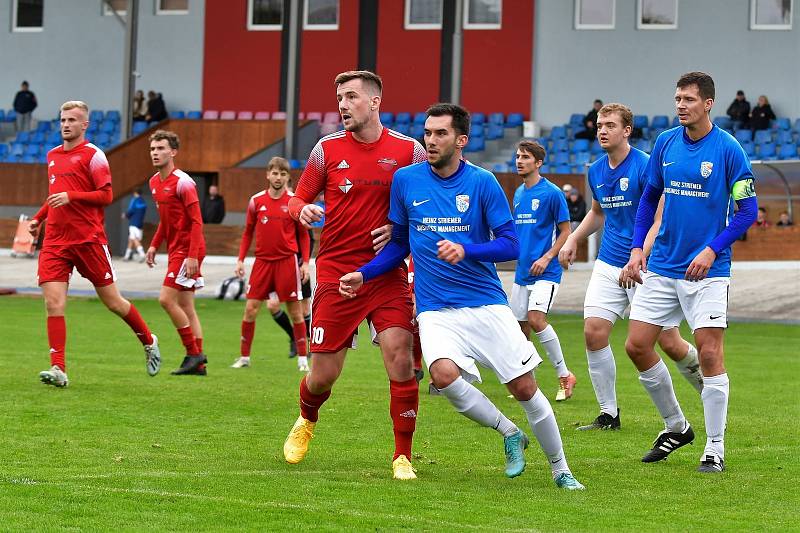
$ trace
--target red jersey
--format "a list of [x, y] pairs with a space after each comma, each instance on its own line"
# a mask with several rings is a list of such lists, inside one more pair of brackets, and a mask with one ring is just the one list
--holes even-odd
[[[50, 150], [47, 155], [49, 186], [49, 194], [67, 192], [71, 202], [57, 208], [49, 208], [46, 203], [35, 217], [40, 220], [47, 218], [48, 222], [44, 241], [44, 245], [70, 245], [90, 242], [101, 244], [108, 244], [104, 229], [104, 207], [111, 202], [111, 177], [109, 165], [104, 152], [87, 141], [68, 151], [61, 145]], [[97, 192], [104, 188], [105, 195]]]
[[176, 168], [166, 179], [162, 180], [158, 172], [150, 178], [150, 188], [159, 213], [160, 223], [150, 245], [157, 249], [165, 238], [167, 242], [167, 250], [169, 255], [178, 254], [193, 258], [198, 258], [205, 255], [205, 242], [202, 230], [203, 226], [196, 185], [193, 179], [186, 173]]
[[288, 202], [292, 194], [286, 191], [278, 199], [274, 199], [264, 190], [251, 197], [248, 205], [246, 217], [246, 224], [242, 237], [238, 260], [243, 261], [250, 246], [254, 231], [256, 243], [255, 258], [271, 261], [278, 260], [301, 253], [304, 262], [308, 264], [310, 252], [310, 241], [308, 232], [301, 224], [290, 217], [288, 211]]
[[353, 138], [350, 132], [340, 131], [322, 138], [311, 152], [307, 165], [299, 181], [295, 196], [307, 203], [313, 202], [321, 191], [325, 193], [325, 218], [316, 265], [318, 282], [338, 283], [339, 278], [370, 261], [374, 256], [371, 231], [388, 223], [390, 189], [394, 172], [398, 169], [427, 159], [425, 150], [418, 141], [384, 127], [379, 139], [372, 143], [362, 143]]

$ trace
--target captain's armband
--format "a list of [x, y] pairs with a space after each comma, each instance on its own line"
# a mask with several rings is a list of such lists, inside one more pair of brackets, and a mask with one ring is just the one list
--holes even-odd
[[756, 197], [754, 181], [751, 177], [747, 179], [738, 181], [732, 186], [732, 196], [735, 201], [739, 201], [748, 198]]

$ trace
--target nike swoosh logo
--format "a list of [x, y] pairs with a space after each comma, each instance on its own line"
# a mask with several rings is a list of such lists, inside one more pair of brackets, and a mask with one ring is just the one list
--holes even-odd
[[675, 163], [674, 161], [672, 162], [666, 162], [662, 163], [662, 166], [665, 167], [669, 166]]
[[430, 199], [426, 199], [427, 200], [418, 201], [414, 200], [413, 202], [412, 200], [412, 206], [416, 207], [430, 201]]
[[711, 315], [708, 317], [712, 320], [715, 320], [720, 318], [723, 316], [721, 315], [715, 316]]
[[537, 306], [540, 306], [544, 304], [546, 302], [535, 302], [536, 307]]
[[711, 442], [714, 443], [719, 443], [723, 441], [721, 440], [713, 440], [713, 438]]
[[601, 188], [606, 184], [602, 183], [596, 186], [597, 189]]
[[532, 354], [529, 358], [523, 361], [522, 362], [522, 366], [525, 366], [532, 358]]

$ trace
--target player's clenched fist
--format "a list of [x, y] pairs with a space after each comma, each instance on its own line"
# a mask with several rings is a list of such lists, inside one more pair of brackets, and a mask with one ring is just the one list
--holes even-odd
[[299, 220], [305, 227], [310, 228], [312, 224], [321, 220], [324, 214], [324, 209], [316, 204], [307, 204], [302, 209], [299, 215]]
[[635, 248], [631, 250], [631, 254], [629, 262], [621, 269], [619, 279], [619, 286], [623, 288], [633, 288], [635, 283], [643, 284], [641, 272], [647, 272], [647, 261], [642, 248]]
[[464, 247], [460, 244], [454, 243], [448, 240], [442, 240], [437, 243], [438, 249], [437, 257], [442, 260], [452, 265], [454, 265], [464, 259], [465, 255]]
[[36, 219], [31, 219], [29, 222], [28, 227], [28, 231], [31, 235], [35, 237], [38, 234], [40, 222]]
[[343, 275], [339, 280], [340, 282], [339, 291], [342, 296], [346, 298], [352, 298], [356, 297], [356, 292], [363, 286], [363, 275], [359, 272], [354, 272]]

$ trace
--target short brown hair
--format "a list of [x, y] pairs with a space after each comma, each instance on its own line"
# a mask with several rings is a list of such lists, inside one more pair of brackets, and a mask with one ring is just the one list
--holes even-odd
[[426, 112], [427, 117], [433, 116], [437, 117], [442, 116], [451, 116], [451, 123], [456, 135], [469, 135], [470, 131], [471, 119], [470, 114], [467, 109], [459, 105], [450, 103], [438, 103], [429, 107]]
[[598, 111], [598, 115], [607, 115], [613, 113], [617, 113], [622, 120], [623, 127], [632, 127], [633, 123], [633, 115], [630, 109], [623, 104], [617, 103], [610, 103], [605, 105]]
[[149, 138], [150, 142], [156, 141], [167, 140], [170, 148], [175, 150], [179, 149], [180, 144], [178, 135], [173, 132], [165, 130], [156, 130]]
[[712, 77], [704, 72], [694, 71], [682, 75], [677, 82], [676, 87], [679, 88], [684, 88], [693, 85], [697, 86], [702, 100], [715, 99], [715, 86]]
[[517, 149], [526, 152], [533, 156], [535, 160], [540, 161], [544, 161], [546, 154], [546, 149], [539, 143], [535, 141], [527, 140], [523, 140], [518, 143]]
[[283, 157], [275, 156], [270, 159], [267, 166], [267, 170], [268, 172], [274, 168], [280, 171], [284, 171], [289, 172], [290, 168], [289, 162]]
[[338, 74], [335, 78], [335, 85], [338, 86], [349, 81], [356, 79], [360, 79], [364, 85], [372, 86], [375, 90], [377, 95], [382, 94], [382, 87], [383, 85], [381, 77], [371, 71], [363, 70], [357, 70], [355, 71], [348, 71]]
[[60, 111], [65, 111], [77, 108], [82, 109], [88, 118], [89, 112], [89, 107], [85, 102], [76, 100], [74, 101], [70, 101], [64, 102], [61, 106]]

